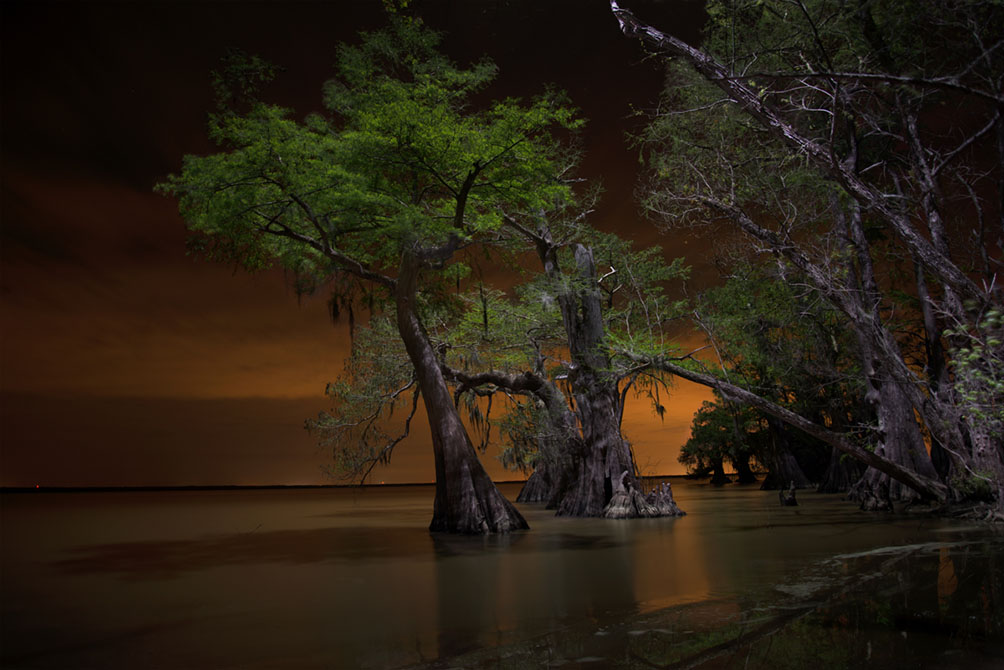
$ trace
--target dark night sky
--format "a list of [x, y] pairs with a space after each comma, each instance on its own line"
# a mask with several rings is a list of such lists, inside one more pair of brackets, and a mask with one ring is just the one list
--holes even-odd
[[[347, 350], [347, 330], [329, 323], [323, 296], [298, 300], [278, 272], [252, 277], [184, 254], [185, 231], [174, 201], [152, 193], [153, 185], [180, 167], [182, 154], [211, 152], [204, 123], [212, 100], [207, 78], [228, 46], [260, 54], [286, 68], [270, 93], [302, 115], [320, 108], [320, 85], [331, 73], [336, 44], [383, 23], [380, 2], [179, 2], [95, 3], [3, 2], [0, 23], [0, 149], [2, 153], [0, 207], [0, 316], [0, 486], [323, 483], [318, 466], [329, 460], [302, 428], [303, 420], [324, 407], [323, 386], [338, 374]], [[590, 122], [585, 134], [586, 174], [602, 179], [608, 194], [595, 222], [645, 243], [670, 244], [639, 218], [632, 196], [638, 169], [637, 156], [623, 143], [631, 108], [650, 106], [658, 94], [662, 71], [619, 32], [605, 0], [414, 1], [428, 23], [448, 33], [444, 48], [461, 62], [487, 53], [501, 68], [493, 95], [533, 94], [549, 81], [567, 90]], [[687, 436], [691, 414], [707, 393], [681, 384], [663, 424], [641, 400], [629, 409], [624, 428], [636, 447], [640, 466], [649, 473], [680, 472], [675, 453]], [[644, 18], [689, 40], [697, 40], [701, 2], [694, 0], [628, 3]], [[421, 425], [374, 481], [428, 481], [433, 474], [428, 440]], [[677, 240], [671, 252], [702, 268], [701, 245]], [[489, 457], [485, 462], [496, 477], [511, 478]]]

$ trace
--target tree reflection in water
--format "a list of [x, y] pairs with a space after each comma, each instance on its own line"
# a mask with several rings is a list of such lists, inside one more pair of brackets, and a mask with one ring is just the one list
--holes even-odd
[[969, 667], [1003, 662], [1004, 533], [993, 526], [906, 514], [864, 514], [835, 495], [801, 494], [799, 507], [779, 507], [776, 495], [750, 487], [712, 488], [679, 481], [673, 491], [689, 515], [675, 519], [612, 520], [555, 518], [551, 510], [522, 506], [534, 530], [505, 537], [445, 537], [427, 532], [431, 487], [414, 487], [302, 491], [3, 495], [0, 665], [7, 667], [240, 667], [245, 668], [562, 667], [841, 667], [869, 662], [872, 667]]

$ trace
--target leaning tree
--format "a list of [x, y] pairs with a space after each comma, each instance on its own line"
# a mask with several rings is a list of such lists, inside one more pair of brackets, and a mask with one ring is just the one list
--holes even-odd
[[326, 112], [295, 121], [290, 110], [258, 100], [257, 89], [272, 73], [258, 59], [236, 59], [216, 78], [222, 104], [211, 117], [210, 134], [222, 151], [208, 156], [186, 156], [181, 173], [170, 177], [161, 190], [179, 197], [181, 213], [191, 230], [202, 235], [212, 255], [257, 271], [275, 262], [317, 285], [334, 279], [339, 304], [364, 291], [368, 299], [392, 304], [395, 329], [408, 355], [429, 420], [436, 470], [436, 494], [430, 530], [463, 533], [503, 533], [528, 527], [519, 513], [496, 489], [481, 464], [454, 403], [424, 322], [428, 311], [445, 302], [443, 276], [463, 274], [460, 253], [490, 236], [503, 224], [498, 210], [513, 207], [532, 209], [565, 197], [569, 189], [553, 177], [551, 130], [557, 127], [572, 129], [579, 123], [554, 94], [526, 103], [508, 99], [477, 107], [471, 101], [492, 81], [496, 68], [486, 60], [462, 69], [437, 52], [438, 36], [414, 20], [394, 20], [389, 29], [363, 34], [361, 44], [339, 48], [335, 78], [323, 87]]
[[[699, 49], [645, 24], [615, 1], [610, 5], [625, 34], [674, 59], [679, 96], [695, 96], [681, 106], [664, 105], [664, 128], [687, 115], [700, 120], [671, 140], [679, 152], [662, 151], [651, 190], [653, 208], [675, 219], [695, 211], [734, 224], [762, 248], [797, 270], [844, 315], [857, 340], [866, 398], [878, 416], [865, 462], [873, 466], [856, 490], [865, 504], [887, 507], [890, 498], [910, 499], [912, 489], [932, 497], [986, 495], [1004, 506], [1004, 441], [1001, 403], [999, 325], [1002, 298], [996, 280], [1002, 247], [992, 220], [1002, 221], [1001, 159], [1004, 154], [1003, 8], [996, 2], [941, 0], [933, 2], [780, 0], [710, 4], [706, 47]], [[914, 301], [927, 348], [922, 370], [911, 363], [890, 319], [892, 289], [906, 290]], [[912, 286], [892, 285], [883, 278], [876, 249], [884, 239], [896, 241], [897, 252], [914, 267]], [[925, 434], [946, 466], [939, 472], [925, 450]], [[976, 410], [966, 397], [979, 398]]]

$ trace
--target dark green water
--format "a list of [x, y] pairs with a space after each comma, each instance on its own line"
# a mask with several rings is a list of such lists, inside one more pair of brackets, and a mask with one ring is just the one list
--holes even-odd
[[751, 488], [713, 489], [681, 481], [674, 484], [677, 500], [689, 515], [680, 519], [624, 521], [557, 519], [541, 508], [523, 506], [533, 531], [504, 538], [441, 537], [428, 534], [432, 487], [333, 490], [7, 494], [0, 501], [2, 560], [0, 567], [0, 666], [7, 668], [149, 668], [642, 667], [999, 667], [1004, 665], [1004, 537], [998, 529], [977, 523], [861, 513], [837, 497], [800, 492], [800, 507], [780, 508], [776, 494]]

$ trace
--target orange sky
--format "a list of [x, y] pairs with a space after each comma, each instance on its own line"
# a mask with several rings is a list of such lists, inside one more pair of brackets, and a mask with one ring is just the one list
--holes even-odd
[[[254, 277], [186, 256], [172, 201], [101, 184], [49, 182], [45, 189], [30, 180], [13, 178], [6, 183], [22, 197], [21, 206], [41, 214], [53, 226], [107, 217], [120, 225], [92, 226], [96, 233], [83, 241], [78, 263], [61, 263], [27, 254], [5, 258], [0, 386], [4, 395], [0, 425], [3, 460], [0, 485], [93, 485], [325, 483], [318, 468], [327, 459], [304, 430], [302, 421], [327, 407], [322, 391], [340, 370], [348, 348], [347, 327], [329, 322], [324, 296], [297, 298], [277, 271]], [[659, 421], [646, 398], [630, 398], [624, 424], [642, 470], [648, 474], [680, 473], [677, 451], [688, 436], [692, 413], [711, 394], [705, 389], [681, 380], [672, 392], [665, 418]], [[433, 473], [425, 425], [418, 421], [410, 441], [400, 447], [391, 465], [375, 472], [372, 481], [393, 482], [428, 481]], [[489, 456], [485, 464], [496, 478], [515, 478]], [[151, 257], [128, 251], [146, 246], [156, 250]], [[100, 203], [113, 203], [113, 211], [105, 211]]]
[[[303, 421], [325, 407], [324, 386], [338, 374], [347, 349], [347, 330], [328, 321], [324, 296], [299, 300], [277, 272], [252, 277], [185, 255], [185, 232], [173, 201], [152, 193], [153, 185], [179, 166], [183, 153], [206, 152], [205, 118], [211, 103], [207, 77], [228, 45], [265, 55], [288, 69], [277, 93], [303, 114], [316, 107], [321, 83], [330, 71], [335, 42], [380, 24], [379, 1], [350, 3], [286, 3], [280, 13], [269, 3], [3, 4], [0, 28], [3, 157], [0, 166], [0, 486], [324, 483], [318, 467], [329, 461], [302, 428]], [[660, 70], [619, 34], [605, 2], [430, 2], [428, 22], [451, 33], [446, 46], [461, 59], [486, 53], [500, 64], [499, 94], [531, 93], [547, 81], [567, 88], [590, 122], [585, 138], [586, 172], [603, 180], [608, 193], [595, 223], [646, 243], [670, 244], [639, 218], [634, 200], [638, 158], [623, 142], [631, 108], [652, 104], [661, 80]], [[688, 434], [691, 416], [708, 392], [681, 381], [662, 423], [642, 400], [630, 403], [624, 424], [645, 473], [681, 472], [675, 456]], [[432, 477], [431, 450], [419, 425], [410, 444], [401, 445], [390, 467], [373, 474], [376, 482], [428, 481]], [[708, 273], [700, 249], [678, 238], [671, 255], [683, 255]], [[495, 477], [512, 477], [486, 457]], [[648, 2], [670, 20], [675, 9]]]

